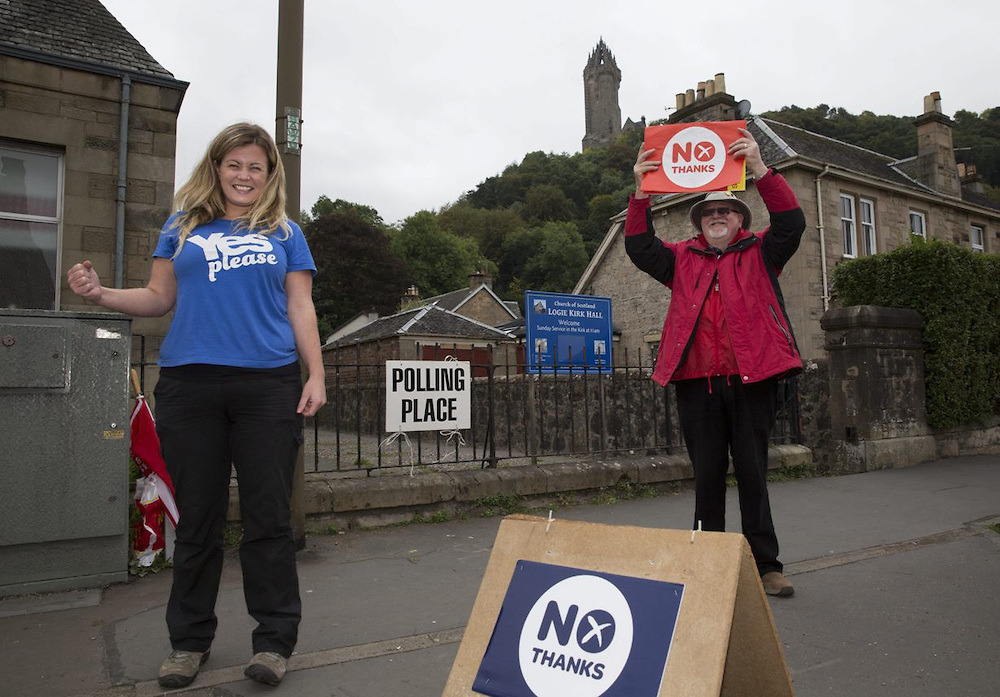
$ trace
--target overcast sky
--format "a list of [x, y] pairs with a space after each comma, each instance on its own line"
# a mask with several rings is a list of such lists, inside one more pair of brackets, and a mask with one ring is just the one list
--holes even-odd
[[[739, 4], [665, 1], [643, 4], [587, 0], [410, 0], [305, 0], [302, 185], [301, 208], [308, 209], [322, 193], [375, 207], [390, 224], [423, 209], [438, 210], [530, 151], [578, 153], [585, 130], [582, 71], [590, 53], [602, 36], [623, 74], [619, 98], [623, 119], [645, 117], [649, 121], [670, 115], [676, 95], [723, 71], [729, 94], [752, 102], [752, 114], [793, 104], [808, 108], [824, 103], [851, 111], [914, 117], [922, 112], [923, 95], [940, 90], [945, 114], [964, 109], [978, 112], [1000, 104], [995, 71], [1000, 62], [1000, 44], [988, 35], [1000, 22], [1000, 4], [992, 0], [886, 0], [843, 0], [835, 4], [764, 0]], [[178, 125], [177, 180], [183, 183], [213, 136], [228, 123], [249, 119], [274, 131], [277, 0], [101, 0], [164, 68], [189, 84]]]

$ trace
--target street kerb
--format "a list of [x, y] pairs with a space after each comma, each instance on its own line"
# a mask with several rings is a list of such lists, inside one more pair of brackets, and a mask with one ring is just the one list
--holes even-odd
[[[773, 618], [746, 540], [741, 534], [685, 531], [608, 525], [515, 515], [503, 519], [466, 629], [442, 696], [547, 697], [551, 695], [657, 697], [680, 695], [691, 697], [754, 695], [793, 697], [793, 689]], [[558, 594], [572, 578], [576, 595], [571, 597]], [[609, 627], [607, 645], [590, 630]], [[674, 607], [658, 615], [660, 602]]]

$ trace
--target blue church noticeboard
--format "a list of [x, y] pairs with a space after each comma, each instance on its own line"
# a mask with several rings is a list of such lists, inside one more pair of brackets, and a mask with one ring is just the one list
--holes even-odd
[[607, 369], [611, 367], [612, 335], [611, 298], [533, 291], [525, 291], [525, 304], [527, 361], [529, 372], [581, 372], [594, 369]]

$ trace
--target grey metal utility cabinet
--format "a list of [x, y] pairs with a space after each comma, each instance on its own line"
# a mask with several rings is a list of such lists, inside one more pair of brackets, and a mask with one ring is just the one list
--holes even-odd
[[119, 314], [0, 309], [0, 596], [99, 586], [128, 579], [128, 442], [130, 407], [128, 389], [131, 319]]

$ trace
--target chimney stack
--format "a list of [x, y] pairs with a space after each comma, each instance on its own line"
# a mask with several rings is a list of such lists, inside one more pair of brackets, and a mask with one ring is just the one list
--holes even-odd
[[469, 275], [469, 291], [478, 289], [481, 285], [485, 285], [487, 288], [492, 289], [492, 277], [483, 270], [479, 270]]
[[916, 119], [918, 143], [917, 170], [917, 178], [924, 184], [942, 194], [957, 197], [961, 197], [961, 186], [954, 152], [953, 137], [954, 122], [942, 113], [940, 93], [935, 91], [924, 97], [924, 113]]
[[670, 124], [690, 122], [719, 121], [733, 120], [737, 118], [736, 100], [726, 92], [725, 75], [720, 72], [711, 79], [704, 81], [698, 81], [696, 89], [689, 89], [683, 93], [677, 93], [676, 98], [677, 107], [673, 114], [667, 119]]
[[714, 79], [715, 85], [715, 92], [720, 93], [726, 93], [725, 74], [720, 72], [716, 74]]

